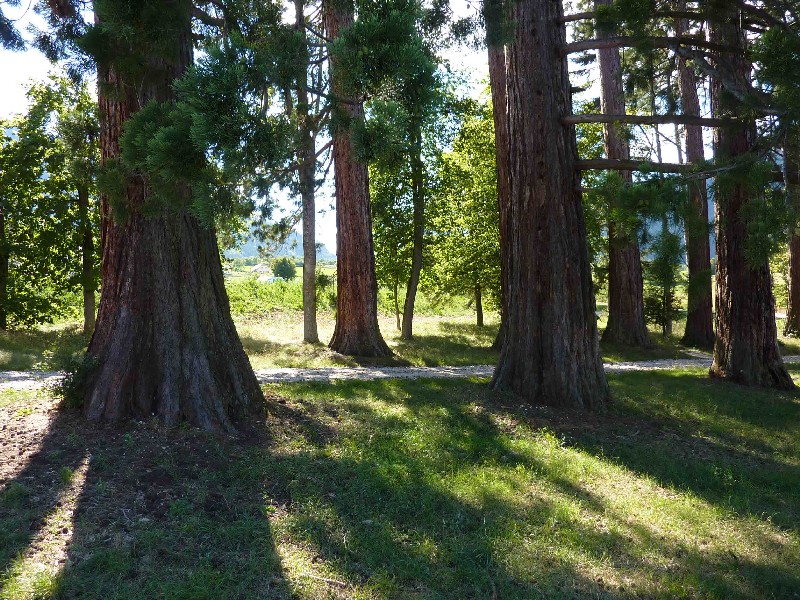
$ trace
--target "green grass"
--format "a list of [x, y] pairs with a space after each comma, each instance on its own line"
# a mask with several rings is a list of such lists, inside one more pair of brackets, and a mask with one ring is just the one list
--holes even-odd
[[[89, 427], [67, 414], [58, 417], [32, 460], [0, 496], [0, 598], [355, 598], [793, 598], [800, 586], [800, 396], [713, 382], [698, 371], [617, 374], [609, 379], [615, 400], [606, 414], [582, 414], [516, 405], [508, 397], [489, 391], [484, 382], [389, 381], [270, 386], [265, 435], [246, 442], [227, 441], [186, 430], [165, 431], [153, 424], [133, 425], [124, 431]], [[70, 530], [61, 540], [68, 558], [48, 571], [36, 557], [40, 546], [57, 555], [58, 526]]]
[[0, 331], [0, 370], [28, 370], [34, 368], [52, 369], [56, 370], [64, 368], [68, 365], [72, 357], [81, 353], [85, 348], [86, 340], [78, 323], [71, 322], [54, 325], [44, 326], [38, 329], [11, 331]]

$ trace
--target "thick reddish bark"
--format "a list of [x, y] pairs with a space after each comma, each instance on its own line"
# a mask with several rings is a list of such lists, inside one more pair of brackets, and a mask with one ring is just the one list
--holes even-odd
[[[367, 166], [356, 158], [350, 130], [342, 121], [353, 122], [363, 118], [363, 106], [360, 102], [348, 97], [340, 82], [336, 57], [332, 55], [330, 60], [333, 95], [337, 100], [335, 108], [340, 124], [332, 131], [336, 198], [337, 242], [337, 310], [335, 331], [329, 345], [332, 350], [352, 356], [375, 357], [388, 356], [392, 354], [381, 335], [377, 315], [377, 283], [372, 230]], [[340, 31], [353, 24], [354, 12], [353, 3], [346, 0], [326, 0], [325, 9], [326, 32], [329, 39], [336, 40]]]
[[417, 123], [414, 130], [414, 138], [411, 174], [412, 183], [413, 227], [412, 262], [410, 275], [406, 291], [401, 329], [401, 340], [411, 340], [413, 336], [413, 325], [414, 307], [423, 264], [425, 217], [425, 204], [424, 167], [422, 159], [422, 140], [421, 123]]
[[505, 41], [500, 31], [504, 13], [502, 0], [485, 0], [489, 75], [495, 136], [499, 222], [499, 232], [501, 255], [501, 321], [497, 336], [491, 348], [498, 350], [502, 347], [506, 326], [508, 310], [508, 293], [510, 261], [509, 252], [510, 200], [509, 147]]
[[[117, 222], [108, 198], [102, 198], [102, 292], [96, 327], [87, 352], [99, 362], [87, 380], [83, 411], [92, 420], [116, 420], [131, 416], [139, 418], [157, 417], [170, 426], [183, 420], [207, 430], [234, 432], [236, 422], [262, 406], [263, 396], [234, 327], [225, 290], [219, 252], [213, 230], [204, 227], [185, 210], [162, 210], [160, 214], [144, 216], [141, 209], [149, 197], [145, 174], [139, 174], [128, 183], [126, 203], [129, 215]], [[154, 56], [147, 62], [151, 75], [134, 87], [114, 66], [101, 66], [98, 73], [102, 155], [104, 163], [120, 157], [120, 137], [126, 121], [148, 101], [169, 101], [172, 97], [171, 82], [185, 70], [192, 58], [188, 12], [183, 30], [176, 33], [181, 39], [171, 60]]]
[[[714, 342], [710, 249], [707, 188], [705, 179], [696, 179], [689, 182], [689, 204], [684, 218], [685, 240], [688, 268], [688, 307], [686, 325], [682, 343], [691, 346], [702, 348], [711, 348]], [[679, 82], [682, 108], [685, 115], [699, 118], [701, 114], [695, 74], [684, 57], [678, 56]], [[686, 141], [686, 156], [688, 164], [700, 164], [704, 159], [703, 130], [701, 126], [687, 125], [685, 129]], [[677, 19], [676, 24], [676, 35], [681, 36], [686, 31], [688, 23], [685, 19]], [[685, 0], [679, 3], [679, 10], [685, 10]]]
[[[787, 318], [784, 330], [784, 335], [796, 337], [800, 337], [800, 233], [795, 225], [790, 233], [789, 244], [789, 281]], [[797, 134], [792, 132], [784, 147], [784, 168], [787, 204], [796, 211], [800, 208], [800, 145]]]
[[[652, 345], [644, 316], [643, 283], [640, 251], [635, 230], [626, 230], [623, 224], [610, 220], [608, 226], [609, 256], [608, 300], [608, 319], [602, 341], [627, 345], [648, 347]], [[618, 48], [605, 48], [598, 51], [601, 80], [601, 111], [605, 114], [624, 115], [626, 111], [620, 54]], [[628, 160], [630, 156], [629, 145], [625, 130], [613, 123], [604, 125], [604, 142], [606, 157], [613, 160]], [[620, 171], [623, 181], [629, 185], [632, 181], [631, 171]], [[595, 0], [595, 6], [611, 5], [611, 0]], [[612, 198], [611, 207], [612, 215], [617, 202]], [[598, 32], [599, 38], [609, 37], [608, 33]]]
[[[297, 86], [297, 113], [301, 136], [299, 158], [299, 188], [302, 205], [303, 237], [303, 301], [304, 323], [304, 343], [319, 343], [317, 323], [316, 282], [316, 226], [315, 191], [316, 157], [315, 138], [311, 125], [309, 114], [309, 98], [307, 87], [301, 84]], [[304, 0], [295, 0], [295, 27], [300, 34], [305, 35]], [[302, 45], [300, 61], [304, 69], [308, 65], [309, 57], [307, 46]]]
[[[790, 389], [795, 386], [785, 367], [778, 348], [774, 301], [770, 271], [767, 262], [751, 263], [746, 256], [747, 226], [744, 215], [752, 194], [745, 184], [733, 180], [716, 188], [717, 257], [717, 286], [716, 337], [711, 375], [748, 385]], [[729, 19], [716, 21], [712, 25], [712, 40], [741, 48], [742, 52], [724, 57], [719, 63], [726, 66], [738, 85], [749, 85], [751, 67], [744, 55], [744, 39], [737, 13], [730, 10]], [[715, 158], [719, 161], [729, 161], [752, 151], [757, 137], [755, 122], [750, 121], [742, 126], [718, 129], [715, 134]], [[712, 110], [715, 116], [742, 116], [746, 111], [741, 102], [723, 89], [720, 82], [715, 80], [712, 84]]]
[[594, 300], [583, 211], [575, 162], [577, 158], [574, 129], [561, 125], [560, 116], [571, 112], [571, 94], [566, 62], [560, 58], [559, 50], [565, 43], [562, 3], [549, 0], [521, 0], [513, 5], [513, 38], [507, 52], [507, 77], [511, 184], [510, 209], [513, 216], [509, 233], [510, 268], [507, 332], [493, 380], [493, 387], [510, 391], [530, 402], [550, 405], [593, 408], [603, 405], [608, 397], [608, 389], [599, 352]]

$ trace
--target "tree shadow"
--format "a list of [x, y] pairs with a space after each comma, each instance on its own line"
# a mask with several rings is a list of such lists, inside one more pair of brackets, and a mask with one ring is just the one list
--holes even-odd
[[[636, 414], [590, 415], [519, 406], [477, 384], [441, 381], [382, 381], [302, 385], [284, 398], [267, 390], [267, 422], [257, 424], [262, 432], [247, 440], [229, 440], [182, 428], [166, 430], [154, 423], [133, 423], [124, 427], [91, 426], [71, 412], [56, 412], [24, 466], [4, 483], [0, 498], [0, 586], [13, 585], [15, 565], [33, 549], [49, 549], [40, 536], [54, 537], [51, 516], [64, 509], [65, 493], [75, 482], [66, 472], [86, 474], [76, 494], [65, 555], [51, 588], [41, 598], [225, 598], [352, 597], [357, 594], [388, 598], [604, 598], [696, 596], [726, 598], [790, 595], [800, 584], [791, 560], [764, 562], [730, 554], [722, 545], [706, 548], [613, 501], [614, 490], [564, 472], [570, 460], [579, 454], [623, 471], [627, 479], [653, 494], [654, 481], [728, 509], [731, 503], [677, 477], [688, 465], [679, 448], [693, 438], [675, 423], [650, 420]], [[760, 523], [736, 518], [737, 534], [756, 545], [764, 557], [780, 557], [786, 547]], [[568, 441], [553, 440], [529, 446], [545, 425]], [[682, 499], [669, 506], [670, 517], [684, 524]], [[648, 440], [666, 431], [679, 436]], [[793, 508], [780, 519], [797, 519]], [[708, 448], [724, 456], [729, 448]], [[632, 445], [627, 454], [614, 451]]]
[[[753, 598], [768, 593], [798, 589], [800, 580], [788, 561], [785, 566], [739, 557], [723, 549], [728, 540], [707, 548], [684, 538], [686, 531], [668, 532], [638, 514], [622, 512], [608, 498], [562, 475], [563, 464], [539, 459], [518, 451], [513, 441], [514, 422], [522, 419], [521, 411], [498, 405], [499, 397], [462, 383], [426, 381], [339, 384], [337, 409], [350, 415], [359, 428], [336, 431], [321, 411], [308, 416], [313, 423], [303, 452], [266, 457], [271, 469], [282, 474], [274, 491], [289, 507], [287, 525], [292, 537], [301, 541], [315, 559], [334, 566], [343, 579], [381, 592], [380, 597], [473, 598], [634, 597], [708, 596], [722, 598]], [[781, 542], [743, 520], [744, 533], [766, 558], [785, 549]], [[529, 473], [550, 492], [534, 494], [520, 482], [516, 469]], [[337, 435], [358, 451], [348, 456], [325, 448]], [[430, 439], [415, 439], [423, 422], [436, 431]], [[609, 462], [600, 449], [580, 447], [576, 450]], [[685, 505], [677, 501], [670, 517], [680, 522]], [[630, 470], [626, 477], [649, 486], [643, 473]], [[600, 423], [598, 436], [615, 435], [616, 430]], [[390, 406], [377, 411], [375, 399]], [[369, 395], [369, 402], [359, 402], [361, 394]], [[453, 480], [466, 486], [453, 489]], [[598, 577], [597, 564], [604, 565]]]
[[[246, 444], [182, 428], [166, 430], [156, 423], [133, 423], [119, 427], [91, 425], [77, 414], [60, 409], [40, 431], [41, 441], [22, 468], [0, 486], [0, 596], [35, 592], [37, 598], [290, 598], [264, 505], [266, 484], [259, 473], [248, 468], [248, 455], [264, 444]], [[3, 432], [14, 436], [13, 428]]]

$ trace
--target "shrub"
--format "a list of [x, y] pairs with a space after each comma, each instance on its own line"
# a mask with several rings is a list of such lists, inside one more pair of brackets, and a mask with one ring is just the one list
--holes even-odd
[[282, 257], [275, 260], [272, 267], [274, 275], [283, 279], [286, 281], [290, 281], [294, 279], [296, 275], [296, 268], [294, 262], [290, 259], [286, 257]]

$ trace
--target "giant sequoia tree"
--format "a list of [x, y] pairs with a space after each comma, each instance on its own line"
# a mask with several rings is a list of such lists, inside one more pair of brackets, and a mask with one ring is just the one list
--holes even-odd
[[[174, 83], [192, 64], [191, 3], [187, 1], [151, 0], [134, 3], [118, 0], [95, 0], [95, 24], [83, 35], [82, 44], [97, 60], [102, 154], [106, 194], [102, 197], [102, 292], [95, 332], [87, 350], [93, 365], [85, 383], [84, 412], [91, 419], [115, 420], [129, 416], [144, 417], [155, 415], [169, 425], [184, 420], [208, 430], [235, 431], [235, 423], [261, 404], [262, 394], [231, 319], [214, 229], [209, 223], [202, 224], [191, 207], [193, 194], [191, 183], [174, 177], [157, 177], [145, 168], [154, 162], [178, 161], [181, 171], [189, 172], [205, 159], [204, 151], [184, 143], [178, 156], [168, 139], [181, 129], [181, 122], [170, 122], [175, 99]], [[142, 144], [163, 145], [161, 157], [143, 156]], [[75, 10], [66, 2], [53, 3], [64, 18], [75, 17]], [[122, 135], [134, 119], [138, 119], [138, 138]]]
[[[333, 53], [330, 60], [334, 112], [332, 133], [335, 177], [337, 236], [337, 303], [336, 326], [330, 345], [331, 349], [344, 354], [368, 357], [387, 356], [391, 354], [379, 330], [377, 315], [377, 283], [373, 242], [367, 165], [358, 159], [354, 145], [352, 126], [363, 120], [363, 103], [350, 95], [344, 81], [347, 75], [343, 70], [340, 57]], [[355, 10], [351, 0], [327, 0], [323, 6], [327, 38], [335, 41], [344, 30], [353, 24]]]
[[717, 268], [717, 288], [716, 337], [711, 375], [745, 384], [789, 389], [795, 386], [784, 365], [778, 348], [772, 280], [767, 262], [753, 257], [748, 251], [749, 233], [748, 226], [762, 191], [752, 182], [745, 181], [747, 157], [755, 151], [757, 135], [756, 123], [747, 116], [740, 90], [750, 89], [751, 66], [744, 52], [745, 38], [739, 10], [728, 8], [718, 14], [711, 26], [712, 40], [725, 49], [725, 55], [718, 53], [716, 63], [718, 74], [712, 81], [712, 110], [716, 117], [737, 117], [741, 120], [734, 125], [717, 129], [714, 144], [715, 160], [743, 163], [745, 171], [719, 177], [716, 183]]
[[[635, 346], [651, 346], [651, 342], [644, 315], [643, 286], [641, 259], [636, 230], [626, 226], [624, 219], [618, 219], [617, 199], [612, 199], [608, 228], [609, 258], [608, 293], [609, 297], [607, 326], [603, 334], [604, 341]], [[605, 114], [624, 115], [626, 111], [622, 67], [619, 48], [599, 48], [598, 55], [601, 85], [601, 108]], [[630, 160], [630, 153], [627, 130], [618, 123], [609, 123], [604, 125], [604, 142], [607, 158], [614, 160]], [[633, 179], [631, 171], [621, 171], [623, 182], [630, 185]], [[595, 0], [595, 6], [607, 6], [611, 4], [610, 0]], [[598, 35], [601, 39], [611, 37], [609, 33], [601, 30]]]
[[509, 248], [508, 322], [500, 358], [493, 380], [494, 388], [510, 390], [531, 402], [555, 405], [593, 408], [602, 405], [609, 395], [599, 351], [592, 283], [576, 162], [577, 158], [574, 129], [561, 124], [561, 117], [571, 112], [571, 94], [566, 62], [559, 52], [566, 42], [561, 2], [546, 0], [521, 0], [513, 5], [511, 21], [515, 24], [507, 55], [508, 114], [511, 174]]

